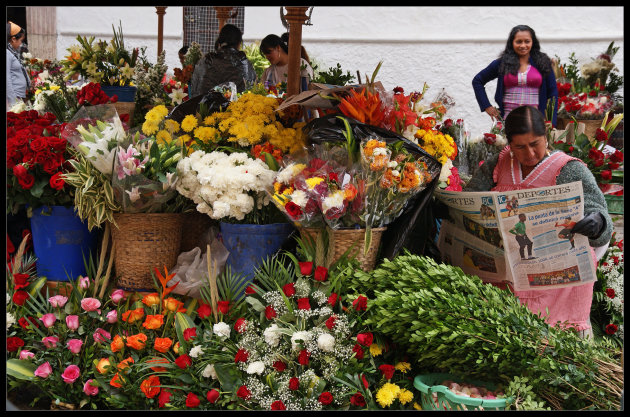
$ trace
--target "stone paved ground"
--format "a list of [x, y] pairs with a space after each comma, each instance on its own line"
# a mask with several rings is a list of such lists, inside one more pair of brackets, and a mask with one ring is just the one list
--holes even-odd
[[616, 216], [617, 217], [619, 218], [615, 221], [613, 221], [614, 229], [616, 233], [616, 239], [619, 240], [623, 239], [623, 235], [624, 221], [623, 216], [617, 215], [613, 215], [611, 216], [614, 220]]

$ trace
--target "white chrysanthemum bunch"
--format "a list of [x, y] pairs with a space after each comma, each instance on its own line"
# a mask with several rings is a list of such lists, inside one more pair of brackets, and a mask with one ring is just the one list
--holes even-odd
[[252, 159], [244, 153], [238, 152], [228, 154], [221, 152], [206, 153], [202, 151], [195, 151], [189, 156], [181, 160], [178, 164], [178, 174], [181, 179], [177, 187], [178, 192], [196, 203], [198, 212], [207, 214], [214, 219], [219, 219], [231, 217], [237, 220], [243, 220], [247, 214], [269, 204], [269, 199], [264, 189], [272, 185], [275, 172], [259, 159]]

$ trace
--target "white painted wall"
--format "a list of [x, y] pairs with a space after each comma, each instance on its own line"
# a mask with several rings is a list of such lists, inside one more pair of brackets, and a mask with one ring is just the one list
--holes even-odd
[[[407, 92], [421, 89], [424, 82], [429, 84], [428, 96], [432, 97], [443, 87], [457, 101], [451, 116], [464, 119], [471, 134], [476, 135], [490, 128], [490, 118], [478, 108], [471, 85], [472, 78], [503, 50], [510, 29], [517, 24], [526, 24], [534, 28], [541, 43], [542, 50], [551, 57], [558, 56], [565, 62], [572, 51], [583, 64], [603, 51], [612, 40], [621, 47], [614, 61], [623, 75], [623, 7], [390, 7], [316, 7], [312, 12], [312, 26], [303, 26], [303, 43], [311, 58], [324, 69], [339, 63], [344, 71], [367, 73], [371, 74], [380, 59], [384, 61], [377, 77], [388, 90], [400, 85]], [[148, 58], [155, 59], [157, 48], [157, 17], [154, 7], [57, 7], [58, 59], [75, 40], [77, 33], [111, 39], [111, 25], [121, 19], [126, 43], [130, 47], [146, 45]], [[245, 7], [244, 43], [256, 41], [271, 33], [281, 35], [285, 30], [280, 21], [279, 6]], [[177, 50], [182, 46], [182, 7], [167, 7], [164, 23], [164, 48], [167, 52], [167, 64], [171, 70], [179, 65]], [[486, 84], [486, 91], [492, 102], [496, 85], [496, 81]]]

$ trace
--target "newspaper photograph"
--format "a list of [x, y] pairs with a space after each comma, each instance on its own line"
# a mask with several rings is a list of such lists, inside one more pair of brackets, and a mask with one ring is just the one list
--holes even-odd
[[[583, 218], [583, 185], [579, 182], [532, 189], [517, 190], [505, 192], [448, 192], [437, 190], [435, 196], [449, 207], [449, 217], [453, 222], [444, 221], [438, 240], [438, 247], [442, 254], [443, 261], [461, 267], [464, 272], [477, 275], [486, 282], [510, 282], [515, 290], [541, 290], [579, 285], [596, 280], [595, 267], [587, 237], [569, 232], [575, 223]], [[494, 257], [494, 271], [486, 257]], [[484, 206], [493, 210], [491, 219], [490, 210], [483, 216]]]

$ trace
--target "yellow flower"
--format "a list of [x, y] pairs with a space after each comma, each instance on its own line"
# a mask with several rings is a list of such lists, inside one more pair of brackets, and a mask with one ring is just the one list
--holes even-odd
[[422, 410], [422, 407], [416, 402], [415, 401], [413, 405], [414, 409], [418, 410]]
[[397, 397], [400, 391], [400, 387], [395, 384], [390, 383], [386, 383], [380, 388], [376, 394], [376, 399], [381, 407], [386, 407], [390, 406]]
[[165, 130], [161, 130], [157, 133], [156, 138], [156, 140], [158, 144], [169, 144], [172, 140], [172, 138], [170, 134]]
[[146, 135], [150, 135], [148, 136], [155, 134], [159, 129], [159, 124], [150, 120], [145, 120], [145, 121], [142, 126], [142, 132]]
[[314, 189], [315, 187], [316, 186], [323, 181], [324, 181], [324, 179], [320, 177], [313, 177], [305, 180], [310, 190]]
[[382, 349], [378, 344], [374, 343], [372, 344], [371, 344], [369, 348], [370, 354], [374, 357], [378, 356], [382, 354]]
[[398, 370], [404, 374], [409, 370], [411, 369], [411, 367], [410, 363], [406, 362], [399, 362], [395, 365], [395, 369]]
[[183, 146], [183, 144], [188, 144], [186, 143], [190, 142], [191, 138], [189, 135], [181, 135], [183, 136], [179, 136], [177, 140], [177, 144], [180, 146]]
[[171, 133], [171, 134], [179, 132], [180, 128], [180, 126], [178, 122], [174, 120], [170, 119], [166, 119], [164, 123], [165, 129]]
[[398, 398], [400, 402], [404, 405], [408, 403], [413, 400], [414, 396], [412, 392], [408, 390], [402, 388], [398, 394]]
[[186, 116], [185, 117], [181, 124], [181, 128], [186, 132], [191, 132], [198, 125], [198, 121], [195, 115], [190, 114]]

